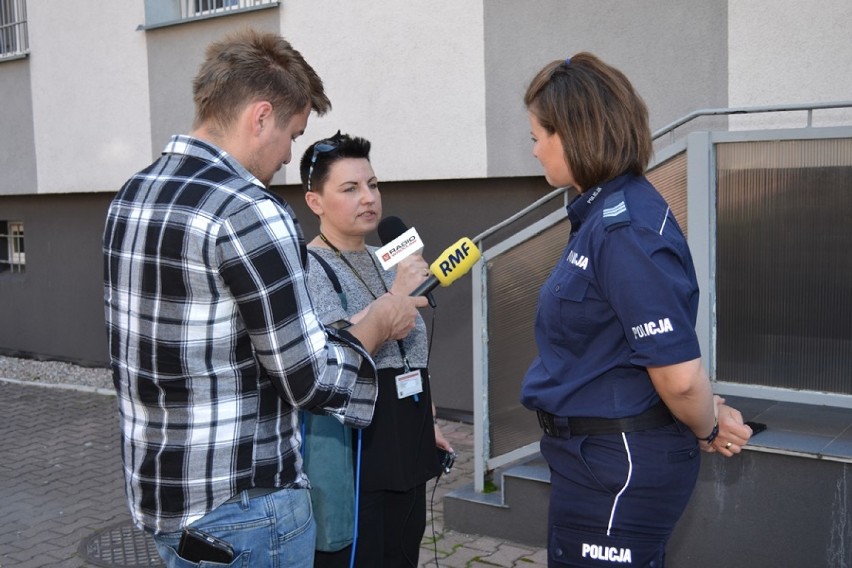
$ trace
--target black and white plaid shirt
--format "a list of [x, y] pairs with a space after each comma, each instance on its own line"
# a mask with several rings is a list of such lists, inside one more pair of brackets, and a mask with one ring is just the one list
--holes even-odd
[[324, 329], [315, 315], [305, 282], [305, 240], [288, 205], [271, 193], [239, 163], [222, 150], [189, 136], [174, 136], [158, 161], [129, 179], [109, 206], [104, 236], [105, 314], [123, 438], [123, 457], [128, 500], [136, 525], [157, 532], [173, 532], [196, 520], [243, 489], [254, 487], [308, 487], [301, 466], [298, 408], [318, 408], [341, 415], [349, 426], [362, 427], [370, 422], [376, 397], [375, 372], [369, 356], [352, 337]]

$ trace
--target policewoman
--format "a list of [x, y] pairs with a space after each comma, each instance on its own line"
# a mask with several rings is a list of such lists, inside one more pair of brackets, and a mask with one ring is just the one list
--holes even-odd
[[523, 380], [522, 403], [536, 412], [543, 431], [540, 449], [552, 472], [548, 525], [549, 566], [664, 566], [666, 544], [694, 489], [699, 469], [700, 450], [731, 456], [739, 453], [752, 434], [739, 413], [714, 394], [701, 362], [695, 329], [699, 290], [688, 245], [669, 206], [644, 175], [653, 150], [647, 108], [625, 76], [590, 53], [548, 63], [533, 79], [525, 95], [535, 156], [542, 164], [547, 182], [554, 187], [572, 186], [580, 193], [567, 207], [572, 232], [564, 252], [541, 290], [534, 330], [539, 353]]

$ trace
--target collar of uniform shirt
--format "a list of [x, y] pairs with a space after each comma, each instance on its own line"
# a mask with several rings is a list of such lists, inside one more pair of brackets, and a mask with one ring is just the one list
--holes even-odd
[[588, 218], [596, 203], [602, 203], [605, 197], [617, 191], [624, 186], [629, 179], [634, 176], [631, 174], [624, 174], [600, 185], [593, 190], [587, 191], [574, 198], [566, 207], [569, 219], [574, 229], [578, 228], [580, 224]]

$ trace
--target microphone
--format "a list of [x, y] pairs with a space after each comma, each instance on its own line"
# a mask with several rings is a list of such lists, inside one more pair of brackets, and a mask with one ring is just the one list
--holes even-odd
[[[380, 221], [377, 231], [383, 246], [375, 253], [386, 271], [409, 256], [422, 250], [424, 246], [422, 241], [414, 228], [409, 229], [399, 217], [389, 216]], [[437, 305], [430, 292], [426, 295], [431, 307], [436, 309]]]
[[407, 257], [422, 250], [425, 246], [414, 228], [409, 229], [399, 217], [390, 216], [381, 220], [377, 228], [378, 235], [383, 246], [375, 253], [386, 271]]
[[409, 295], [412, 296], [421, 296], [429, 293], [439, 284], [444, 288], [468, 272], [480, 257], [480, 252], [474, 243], [467, 237], [463, 237], [444, 251], [430, 266], [431, 275]]

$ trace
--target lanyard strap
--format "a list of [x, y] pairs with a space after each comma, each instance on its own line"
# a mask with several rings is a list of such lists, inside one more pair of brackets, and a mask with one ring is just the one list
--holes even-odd
[[[363, 277], [335, 245], [330, 242], [321, 231], [319, 235], [324, 243], [337, 255], [354, 275], [363, 285], [373, 299], [377, 299], [378, 297], [369, 286]], [[411, 369], [402, 340], [397, 340], [397, 343], [403, 363], [405, 372], [409, 372]], [[385, 293], [389, 292], [385, 283], [383, 276], [371, 254], [368, 251], [368, 257], [372, 264]]]

